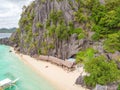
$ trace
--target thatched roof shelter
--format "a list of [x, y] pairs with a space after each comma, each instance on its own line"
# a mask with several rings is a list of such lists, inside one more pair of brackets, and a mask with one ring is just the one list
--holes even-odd
[[39, 58], [39, 60], [48, 61], [49, 60], [49, 56], [40, 55]]
[[32, 56], [34, 58], [38, 60], [39, 60], [39, 56], [36, 54]]
[[74, 64], [75, 63], [65, 60], [66, 61], [62, 62], [62, 65], [68, 68], [72, 68]]
[[38, 57], [38, 60], [48, 61], [54, 64], [58, 64], [57, 65], [66, 67], [70, 69], [71, 68], [73, 68], [74, 64], [75, 63], [67, 60], [65, 60], [65, 61], [61, 59], [51, 56], [47, 56], [41, 55]]
[[49, 56], [49, 61], [53, 63], [61, 66], [62, 65], [62, 61], [64, 60], [60, 59], [59, 59], [55, 57], [51, 56]]

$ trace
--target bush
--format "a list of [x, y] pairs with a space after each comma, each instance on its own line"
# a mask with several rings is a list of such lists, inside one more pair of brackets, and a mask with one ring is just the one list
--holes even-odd
[[119, 83], [117, 90], [120, 90], [120, 85]]
[[39, 22], [37, 22], [36, 25], [37, 28], [42, 28], [44, 26]]
[[[108, 38], [105, 40], [104, 45], [104, 49], [108, 52], [114, 53], [116, 50], [120, 51], [120, 37], [119, 33], [116, 33], [108, 35]], [[112, 49], [111, 50], [111, 48], [112, 48]]]
[[94, 57], [95, 51], [94, 49], [90, 48], [86, 49], [85, 51], [81, 51], [77, 53], [76, 58], [76, 62], [78, 63], [82, 62], [86, 60], [90, 60]]
[[85, 71], [91, 74], [89, 76], [85, 76], [84, 80], [86, 85], [92, 87], [96, 86], [96, 84], [105, 85], [112, 82], [116, 81], [120, 79], [120, 75], [119, 77], [120, 73], [120, 69], [119, 71], [116, 64], [114, 61], [107, 62], [105, 57], [101, 56], [97, 57], [96, 57], [92, 59], [87, 61], [86, 63], [85, 61]]

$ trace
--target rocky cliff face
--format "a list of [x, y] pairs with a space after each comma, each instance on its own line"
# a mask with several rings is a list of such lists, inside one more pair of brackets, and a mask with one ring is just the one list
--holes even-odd
[[[20, 48], [20, 51], [26, 54], [32, 55], [37, 54], [41, 54], [50, 55], [58, 57], [62, 59], [65, 59], [74, 56], [83, 46], [84, 48], [86, 43], [87, 45], [87, 41], [83, 38], [84, 39], [78, 39], [78, 35], [74, 32], [71, 31], [71, 28], [73, 31], [73, 28], [78, 28], [78, 26], [74, 18], [74, 12], [78, 10], [78, 3], [75, 2], [77, 1], [71, 0], [35, 0], [30, 6], [26, 7], [23, 8], [23, 12], [19, 23], [20, 28], [17, 31], [11, 38], [11, 40], [18, 44]], [[83, 45], [84, 43], [84, 47]]]
[[[98, 51], [99, 54], [102, 55], [101, 54], [105, 56], [109, 59], [108, 55], [103, 48], [103, 40], [101, 40], [94, 42], [91, 38], [94, 33], [90, 30], [91, 23], [87, 23], [89, 22], [87, 16], [91, 15], [91, 13], [86, 13], [87, 11], [85, 8], [83, 11], [83, 16], [80, 14], [79, 13], [82, 9], [83, 8], [79, 9], [82, 5], [79, 0], [36, 0], [27, 7], [23, 7], [23, 12], [21, 16], [21, 18], [19, 22], [19, 29], [11, 36], [10, 41], [13, 43], [18, 45], [20, 49], [20, 52], [31, 55], [37, 54], [40, 55], [40, 54], [45, 55], [49, 55], [57, 57], [63, 59], [74, 57], [78, 51], [83, 50], [87, 48], [91, 47]], [[99, 3], [103, 4], [105, 3], [104, 0], [99, 0]], [[90, 8], [91, 8], [93, 3], [94, 2], [90, 3]], [[76, 16], [78, 17], [80, 18], [76, 18]]]

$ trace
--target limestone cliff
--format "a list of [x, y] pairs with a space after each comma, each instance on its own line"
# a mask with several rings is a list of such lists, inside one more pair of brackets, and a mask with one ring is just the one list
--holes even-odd
[[[19, 27], [15, 33], [11, 36], [10, 41], [12, 41], [19, 46], [20, 50], [20, 52], [31, 55], [37, 54], [40, 55], [40, 54], [45, 55], [49, 55], [57, 57], [63, 59], [74, 57], [78, 51], [91, 47], [98, 51], [96, 55], [100, 54], [105, 56], [109, 59], [110, 58], [111, 59], [109, 54], [107, 54], [103, 46], [104, 41], [103, 36], [106, 36], [106, 33], [103, 35], [102, 31], [95, 31], [98, 33], [94, 33], [91, 29], [94, 25], [96, 22], [92, 19], [90, 20], [92, 12], [96, 13], [93, 8], [100, 6], [100, 8], [102, 8], [101, 4], [105, 4], [104, 0], [87, 0], [89, 1], [82, 3], [81, 1], [83, 0], [35, 0], [29, 6], [25, 7], [23, 7], [23, 11], [19, 23]], [[95, 38], [95, 39], [99, 38], [99, 40], [95, 42], [92, 39], [93, 34], [95, 34], [93, 38]], [[84, 4], [87, 3], [86, 5]], [[102, 17], [105, 15], [101, 16]]]
[[77, 1], [71, 0], [35, 0], [30, 6], [26, 7], [23, 8], [23, 12], [19, 23], [19, 28], [16, 33], [16, 34], [11, 37], [12, 40], [19, 45], [20, 49], [20, 51], [26, 54], [34, 55], [35, 54], [42, 54], [55, 56], [63, 59], [68, 58], [76, 54], [82, 47], [85, 42], [86, 44], [86, 40], [84, 39], [78, 39], [78, 35], [76, 33], [72, 32], [71, 33], [71, 29], [78, 28], [77, 24], [75, 24], [74, 13], [74, 12], [78, 10], [78, 3], [75, 2]]
[[[13, 34], [9, 40], [8, 39], [0, 40], [0, 42], [4, 43], [8, 43], [11, 45], [15, 45], [22, 53], [30, 55], [48, 55], [63, 59], [64, 59], [76, 56], [76, 63], [78, 59], [78, 63], [83, 62], [83, 63], [88, 62], [85, 66], [93, 65], [89, 71], [87, 72], [92, 73], [89, 78], [86, 79], [86, 84], [93, 86], [96, 84], [108, 84], [106, 83], [107, 79], [109, 79], [106, 74], [110, 74], [110, 83], [115, 80], [117, 80], [117, 78], [113, 78], [116, 73], [113, 72], [113, 76], [111, 79], [111, 75], [112, 75], [108, 70], [115, 71], [112, 69], [104, 69], [107, 70], [105, 72], [103, 68], [97, 71], [96, 67], [101, 68], [104, 64], [104, 68], [108, 68], [112, 67], [107, 67], [112, 64], [106, 65], [106, 63], [112, 63], [109, 61], [115, 61], [114, 66], [117, 73], [120, 68], [120, 15], [120, 2], [119, 0], [113, 1], [115, 0], [35, 0], [28, 6], [27, 7], [23, 7], [23, 11], [21, 15], [21, 18], [19, 22], [19, 27], [15, 33], [13, 33]], [[79, 84], [84, 83], [79, 80], [82, 80], [80, 76], [77, 83]], [[96, 65], [97, 60], [99, 60], [98, 64], [100, 63], [101, 65]], [[101, 76], [105, 82], [100, 83], [102, 82]], [[102, 70], [104, 74], [98, 75], [100, 74]], [[84, 69], [89, 69], [90, 67], [88, 67]], [[107, 71], [110, 73], [104, 73]], [[94, 65], [95, 69], [93, 68], [92, 68]], [[96, 79], [97, 77], [101, 79]], [[105, 76], [107, 77], [103, 78]], [[94, 78], [91, 77], [96, 77]]]

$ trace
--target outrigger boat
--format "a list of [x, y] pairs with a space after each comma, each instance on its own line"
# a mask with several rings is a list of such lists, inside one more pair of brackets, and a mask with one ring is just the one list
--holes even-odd
[[0, 82], [0, 88], [2, 88], [2, 89], [10, 87], [14, 85], [19, 79], [19, 78], [16, 79], [12, 81], [11, 79], [7, 78], [1, 81]]

